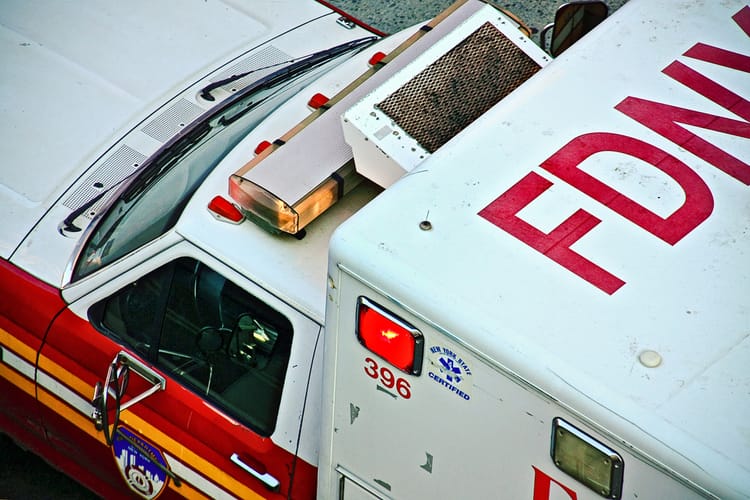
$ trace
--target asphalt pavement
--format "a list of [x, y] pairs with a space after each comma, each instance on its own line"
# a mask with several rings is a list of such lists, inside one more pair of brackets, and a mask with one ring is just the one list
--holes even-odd
[[[327, 0], [333, 5], [351, 14], [358, 19], [386, 33], [392, 33], [431, 18], [452, 4], [454, 0]], [[552, 21], [556, 10], [565, 1], [556, 0], [485, 0], [513, 13], [521, 19], [531, 29], [533, 41], [538, 42], [538, 32], [546, 25]], [[611, 13], [625, 4], [627, 0], [606, 0]]]
[[98, 497], [82, 487], [76, 482], [51, 467], [35, 454], [23, 450], [16, 446], [9, 438], [0, 434], [0, 499], [17, 500], [40, 500], [44, 499], [67, 500], [93, 500]]
[[[54, 470], [33, 454], [20, 449], [0, 434], [0, 499], [19, 500], [51, 499], [72, 500], [88, 500], [96, 497], [73, 481]], [[350, 13], [364, 22], [386, 33], [391, 33], [429, 19], [453, 3], [453, 0], [329, 0], [331, 4]], [[555, 10], [563, 2], [556, 0], [511, 0], [497, 3], [521, 18], [532, 31], [534, 41], [538, 42], [538, 32], [553, 19]], [[612, 12], [623, 5], [627, 0], [607, 0]]]

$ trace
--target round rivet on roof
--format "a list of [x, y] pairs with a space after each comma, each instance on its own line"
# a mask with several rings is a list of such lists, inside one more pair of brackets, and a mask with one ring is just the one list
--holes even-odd
[[642, 365], [649, 368], [653, 368], [657, 367], [661, 364], [662, 360], [661, 356], [658, 352], [650, 350], [646, 350], [641, 352], [639, 356], [639, 360]]
[[419, 224], [420, 229], [424, 231], [428, 231], [432, 229], [432, 225], [430, 221], [426, 220], [422, 221]]

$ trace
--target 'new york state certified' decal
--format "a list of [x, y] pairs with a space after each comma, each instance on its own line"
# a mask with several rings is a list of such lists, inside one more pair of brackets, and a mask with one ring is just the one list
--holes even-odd
[[466, 391], [471, 384], [467, 383], [467, 380], [472, 374], [471, 370], [465, 361], [448, 347], [442, 346], [431, 346], [429, 358], [432, 369], [428, 374], [429, 378], [454, 393], [458, 396], [465, 400], [470, 400], [470, 396]]
[[[168, 480], [166, 472], [167, 466], [165, 459], [159, 450], [142, 438], [136, 435], [124, 427], [120, 426], [112, 441], [112, 448], [118, 467], [129, 487], [144, 498], [151, 500], [157, 497], [162, 491], [166, 485]], [[123, 435], [139, 446], [134, 445], [122, 436]], [[158, 462], [162, 467], [156, 466]]]

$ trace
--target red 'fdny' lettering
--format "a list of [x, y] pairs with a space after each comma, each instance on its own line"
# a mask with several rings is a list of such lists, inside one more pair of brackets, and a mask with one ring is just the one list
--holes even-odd
[[545, 233], [518, 217], [517, 213], [552, 186], [552, 182], [533, 172], [529, 172], [526, 176], [481, 211], [479, 215], [486, 219], [556, 262], [609, 294], [613, 293], [623, 285], [623, 281], [574, 251], [569, 247], [600, 223], [600, 219], [581, 209], [576, 212], [549, 233]]
[[[680, 125], [684, 124], [746, 138], [750, 137], [750, 102], [680, 62], [674, 62], [662, 71], [669, 76], [747, 121], [741, 121], [633, 97], [628, 97], [618, 104], [615, 108], [687, 150], [745, 184], [750, 186], [750, 165], [727, 153]], [[724, 51], [716, 54], [727, 55], [744, 64], [737, 65], [741, 71], [750, 72], [750, 57]], [[747, 60], [741, 61], [741, 56]]]
[[[709, 188], [697, 173], [685, 163], [657, 147], [638, 139], [619, 134], [598, 132], [584, 134], [573, 139], [539, 166], [670, 245], [674, 245], [704, 222], [712, 213], [714, 202]], [[663, 70], [665, 74], [743, 119], [737, 120], [630, 96], [614, 107], [618, 110], [746, 185], [750, 185], [750, 165], [731, 155], [680, 125], [684, 124], [743, 138], [750, 138], [750, 102], [682, 63], [675, 61]], [[602, 221], [585, 211], [580, 209], [547, 234], [518, 217], [518, 213], [554, 184], [537, 173], [530, 172], [481, 211], [479, 215], [608, 294], [614, 294], [626, 282], [569, 248]], [[579, 165], [593, 154], [606, 151], [624, 154], [638, 159], [662, 171], [675, 181], [684, 192], [685, 202], [665, 219], [580, 169]], [[750, 74], [750, 56], [699, 43], [685, 52], [685, 56]], [[739, 27], [750, 37], [750, 7], [744, 7], [732, 17]]]
[[[542, 168], [554, 174], [574, 187], [656, 236], [673, 245], [694, 229], [708, 217], [713, 209], [713, 198], [707, 185], [688, 165], [658, 148], [641, 140], [618, 134], [608, 133], [588, 133], [575, 138], [541, 164]], [[605, 151], [617, 152], [637, 158], [657, 168], [671, 177], [683, 190], [685, 197], [683, 205], [667, 218], [661, 217], [585, 172], [578, 167], [586, 158], [596, 153]]]

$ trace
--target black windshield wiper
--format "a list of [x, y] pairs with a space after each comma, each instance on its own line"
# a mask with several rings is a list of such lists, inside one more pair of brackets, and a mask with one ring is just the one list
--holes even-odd
[[130, 179], [136, 176], [141, 171], [137, 171], [130, 174], [124, 178], [98, 194], [82, 205], [73, 211], [62, 221], [58, 227], [59, 231], [64, 234], [64, 232], [70, 232], [72, 233], [79, 232], [83, 229], [74, 224], [74, 221], [86, 211], [92, 207], [106, 195]]
[[[139, 169], [97, 195], [73, 211], [59, 224], [60, 232], [78, 232], [82, 229], [74, 224], [75, 220], [97, 203], [106, 195], [126, 182], [130, 184], [121, 197], [130, 200], [147, 186], [178, 157], [194, 144], [202, 139], [212, 128], [206, 120], [196, 128], [192, 128], [181, 138], [177, 138], [166, 145], [168, 154], [158, 156], [159, 165], [153, 162], [145, 164]], [[267, 89], [307, 71], [327, 61], [353, 50], [359, 50], [377, 41], [380, 37], [372, 36], [355, 40], [296, 59], [280, 63], [289, 65], [266, 76], [253, 83], [233, 97], [238, 100], [244, 99], [249, 95], [263, 89]], [[272, 65], [228, 77], [202, 88], [200, 94], [205, 100], [213, 101], [214, 97], [209, 93], [217, 88], [242, 78], [256, 71], [276, 66]], [[219, 123], [223, 126], [235, 120], [251, 107], [228, 117], [222, 117]], [[235, 104], [226, 103], [227, 107], [222, 112]], [[214, 110], [208, 120], [215, 116]]]
[[208, 101], [214, 101], [215, 97], [210, 93], [214, 90], [227, 84], [243, 78], [255, 72], [285, 64], [290, 65], [267, 76], [268, 81], [263, 82], [268, 86], [276, 84], [279, 80], [291, 77], [309, 69], [321, 63], [353, 50], [358, 50], [368, 46], [380, 38], [373, 36], [355, 40], [321, 51], [299, 58], [268, 66], [233, 75], [218, 81], [212, 83], [201, 89], [199, 95], [204, 99]]
[[138, 194], [166, 169], [171, 164], [173, 159], [180, 157], [188, 148], [203, 138], [212, 128], [206, 123], [205, 126], [191, 130], [189, 134], [185, 136], [171, 147], [168, 154], [158, 158], [164, 160], [158, 165], [154, 162], [145, 164], [139, 169], [131, 173], [105, 190], [101, 192], [73, 211], [58, 225], [60, 232], [79, 232], [83, 229], [75, 225], [75, 220], [101, 200], [106, 195], [124, 184], [132, 182], [122, 197], [128, 201]]
[[197, 127], [190, 128], [189, 131], [173, 144], [162, 154], [146, 167], [142, 174], [132, 181], [120, 197], [124, 202], [128, 202], [137, 196], [157, 178], [167, 170], [189, 150], [209, 134], [214, 127], [207, 121], [205, 121]]

